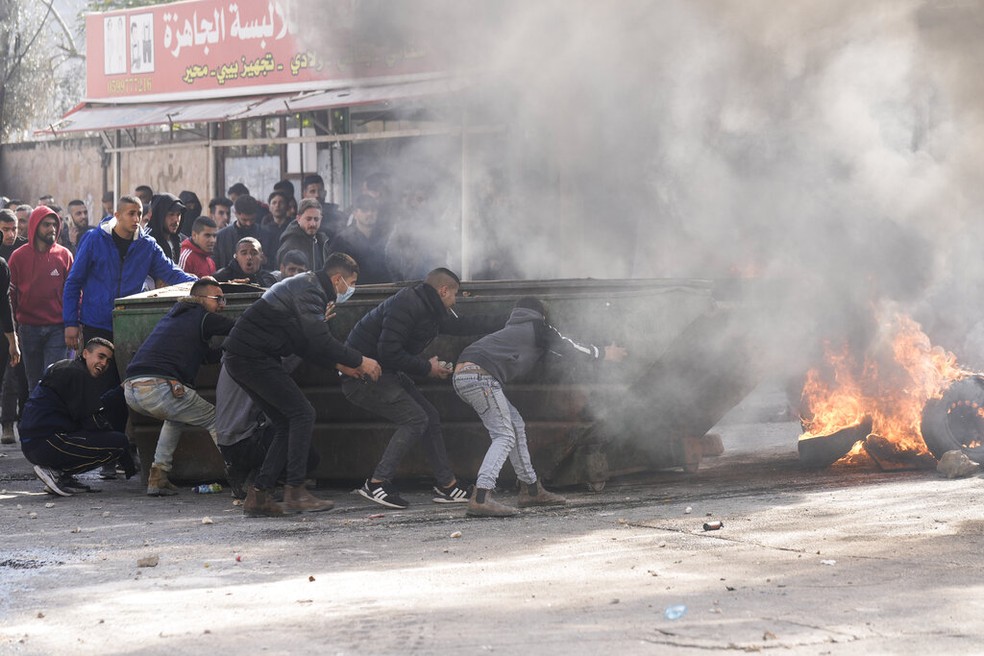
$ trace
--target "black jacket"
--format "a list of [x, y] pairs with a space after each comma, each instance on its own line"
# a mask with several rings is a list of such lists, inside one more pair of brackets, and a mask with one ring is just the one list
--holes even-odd
[[324, 367], [334, 368], [337, 363], [354, 368], [361, 366], [362, 354], [336, 340], [323, 318], [327, 304], [337, 298], [330, 280], [322, 271], [299, 274], [275, 284], [247, 309], [236, 323], [224, 345], [224, 349], [231, 354], [254, 359], [279, 358], [295, 354]]
[[180, 258], [180, 244], [188, 237], [180, 232], [180, 223], [179, 227], [179, 233], [167, 235], [164, 225], [166, 216], [173, 206], [180, 202], [176, 196], [168, 193], [162, 193], [157, 196], [152, 205], [151, 217], [148, 223], [150, 234], [161, 247], [167, 257], [176, 264]]
[[33, 440], [47, 438], [57, 433], [68, 433], [91, 427], [91, 416], [101, 408], [103, 395], [112, 387], [109, 374], [96, 379], [89, 374], [85, 363], [80, 359], [59, 361], [49, 366], [39, 383], [32, 392], [24, 407], [18, 428], [23, 447]]
[[308, 259], [308, 269], [314, 271], [321, 270], [324, 266], [324, 251], [326, 244], [326, 234], [318, 231], [314, 237], [309, 236], [296, 221], [292, 220], [280, 236], [280, 247], [276, 254], [276, 262], [279, 267], [285, 253], [291, 250], [298, 250], [304, 253]]
[[358, 280], [358, 284], [369, 284], [391, 282], [394, 278], [390, 275], [386, 262], [385, 241], [378, 237], [367, 238], [354, 224], [346, 228], [332, 239], [324, 248], [324, 258], [335, 252], [346, 253], [356, 260], [360, 269]]
[[233, 258], [226, 266], [216, 271], [212, 276], [219, 282], [228, 282], [234, 280], [239, 280], [246, 279], [251, 283], [266, 288], [272, 287], [277, 281], [270, 272], [262, 269], [251, 275], [245, 273], [237, 261]]
[[216, 244], [213, 253], [213, 260], [218, 264], [226, 263], [234, 258], [239, 240], [245, 237], [252, 237], [258, 240], [268, 258], [267, 262], [263, 267], [267, 269], [274, 268], [274, 262], [270, 259], [274, 256], [279, 245], [279, 236], [273, 234], [266, 228], [262, 227], [259, 218], [248, 228], [233, 223], [221, 229], [217, 234]]
[[426, 376], [430, 371], [430, 362], [419, 354], [440, 334], [467, 335], [485, 334], [504, 325], [504, 317], [479, 316], [470, 318], [454, 318], [444, 306], [436, 289], [422, 282], [403, 289], [374, 308], [359, 321], [349, 334], [345, 344], [378, 361], [385, 372], [402, 371], [415, 376]]
[[126, 378], [149, 376], [176, 379], [192, 388], [202, 363], [218, 363], [221, 355], [219, 351], [210, 347], [210, 341], [213, 336], [228, 335], [235, 322], [230, 318], [207, 310], [200, 303], [181, 300], [159, 322], [137, 350], [126, 369]]

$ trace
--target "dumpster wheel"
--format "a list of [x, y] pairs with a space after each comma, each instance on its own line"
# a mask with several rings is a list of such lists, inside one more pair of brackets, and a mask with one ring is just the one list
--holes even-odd
[[592, 481], [587, 483], [586, 486], [589, 491], [597, 493], [601, 492], [605, 489], [606, 485], [606, 481], [603, 480], [599, 481]]

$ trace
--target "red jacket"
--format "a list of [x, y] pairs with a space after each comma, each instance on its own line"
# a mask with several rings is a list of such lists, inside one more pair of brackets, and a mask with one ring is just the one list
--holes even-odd
[[58, 233], [61, 229], [61, 219], [57, 221], [55, 241], [46, 252], [38, 252], [33, 245], [37, 228], [44, 218], [55, 213], [46, 206], [37, 206], [29, 217], [28, 242], [15, 250], [10, 257], [8, 264], [11, 272], [10, 298], [17, 324], [36, 326], [63, 324], [62, 305], [64, 285], [73, 261], [72, 253], [57, 242]]
[[190, 238], [186, 238], [181, 244], [181, 251], [179, 259], [178, 266], [187, 273], [198, 276], [199, 278], [213, 275], [217, 269], [216, 264], [211, 258], [209, 254], [194, 243]]

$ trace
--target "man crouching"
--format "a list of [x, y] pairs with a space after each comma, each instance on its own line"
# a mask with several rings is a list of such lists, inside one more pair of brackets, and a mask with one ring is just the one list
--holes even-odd
[[112, 364], [114, 345], [101, 337], [88, 340], [77, 360], [60, 360], [49, 367], [25, 404], [19, 426], [22, 449], [26, 459], [33, 464], [35, 473], [52, 493], [62, 496], [72, 496], [75, 490], [90, 491], [89, 487], [77, 480], [76, 475], [118, 461], [129, 479], [136, 471], [125, 432], [126, 408], [118, 385], [108, 390], [101, 378]]

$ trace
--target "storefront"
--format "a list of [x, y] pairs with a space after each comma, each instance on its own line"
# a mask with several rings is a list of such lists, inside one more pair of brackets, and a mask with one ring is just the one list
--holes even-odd
[[43, 132], [56, 137], [99, 134], [106, 189], [118, 196], [146, 183], [157, 191], [193, 190], [204, 201], [223, 194], [234, 183], [243, 182], [257, 198], [264, 201], [278, 180], [291, 179], [299, 195], [302, 177], [316, 172], [325, 179], [328, 200], [347, 208], [367, 177], [380, 172], [390, 180], [394, 204], [411, 194], [429, 193], [455, 227], [449, 263], [467, 268], [470, 196], [471, 144], [494, 139], [496, 128], [470, 120], [469, 79], [448, 73], [436, 51], [428, 49], [426, 34], [406, 34], [386, 44], [364, 36], [372, 32], [357, 13], [358, 3], [332, 3], [332, 34], [307, 35], [295, 0], [237, 4], [212, 0], [191, 1], [87, 16], [87, 99]]

